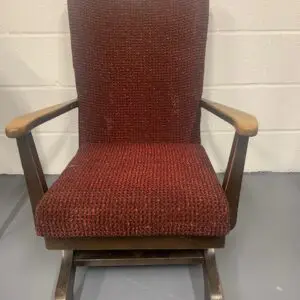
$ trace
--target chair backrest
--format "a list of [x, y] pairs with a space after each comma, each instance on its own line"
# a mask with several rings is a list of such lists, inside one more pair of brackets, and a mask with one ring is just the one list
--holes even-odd
[[100, 142], [165, 143], [192, 143], [200, 141], [199, 132], [200, 111], [199, 106], [202, 94], [205, 52], [208, 20], [208, 0], [68, 0], [73, 59], [79, 103], [79, 126], [80, 144]]

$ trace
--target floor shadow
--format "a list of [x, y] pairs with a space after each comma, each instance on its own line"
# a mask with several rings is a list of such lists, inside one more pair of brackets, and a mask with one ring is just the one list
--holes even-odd
[[74, 300], [81, 300], [81, 298], [83, 291], [85, 280], [88, 269], [87, 267], [82, 267], [84, 268], [76, 268], [78, 269], [76, 273], [75, 283], [74, 286]]
[[195, 299], [200, 300], [204, 300], [205, 296], [204, 295], [204, 286], [203, 269], [201, 265], [192, 265], [189, 267], [189, 271], [191, 279], [193, 290], [194, 291]]
[[0, 241], [2, 237], [3, 238], [6, 231], [14, 219], [15, 219], [27, 200], [28, 200], [28, 196], [25, 183], [25, 180], [23, 180], [23, 189], [22, 194], [18, 197], [19, 199], [16, 204], [10, 212], [9, 214], [3, 223], [0, 229]]

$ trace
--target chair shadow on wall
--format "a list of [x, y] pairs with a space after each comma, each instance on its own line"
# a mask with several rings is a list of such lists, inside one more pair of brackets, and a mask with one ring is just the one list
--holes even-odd
[[[214, 101], [211, 91], [213, 89], [220, 84], [224, 84], [222, 76], [214, 73], [217, 68], [214, 67], [216, 63], [215, 58], [216, 60], [215, 54], [214, 56], [215, 50], [214, 49], [218, 46], [215, 42], [219, 35], [214, 36], [213, 31], [215, 27], [214, 24], [214, 11], [211, 11], [209, 15], [209, 27], [206, 50], [205, 70], [204, 83], [204, 89], [203, 96], [208, 99]], [[224, 132], [220, 132], [214, 133], [214, 126], [211, 126], [212, 122], [218, 119], [210, 113], [202, 110], [201, 126], [202, 130], [201, 135], [204, 146], [208, 149], [210, 149], [214, 159], [211, 158], [215, 165], [224, 170], [226, 166], [227, 161], [224, 161], [224, 154], [223, 156], [224, 149], [218, 144], [216, 144], [216, 139], [213, 137], [217, 134], [224, 134]], [[232, 49], [228, 49], [224, 48], [226, 49], [222, 49], [223, 53], [223, 57], [226, 57], [229, 62], [222, 66], [224, 69], [231, 65], [230, 72], [234, 69], [233, 62], [234, 64], [234, 52]], [[228, 144], [228, 149], [230, 148], [231, 144]], [[209, 120], [205, 117], [209, 115]], [[224, 12], [223, 15], [227, 13]], [[219, 69], [216, 70], [220, 71]]]
[[[0, 117], [1, 133], [4, 135], [6, 125], [15, 117], [52, 105], [57, 104], [57, 99], [53, 99], [53, 102], [49, 103], [42, 102], [41, 104], [37, 101], [40, 96], [42, 97], [43, 93], [47, 93], [47, 87], [48, 83], [45, 84], [45, 79], [35, 72], [26, 61], [22, 59], [18, 53], [10, 46], [9, 41], [6, 45], [4, 42], [0, 45], [0, 52], [2, 57], [6, 59], [1, 62], [0, 83], [1, 88], [0, 91]], [[62, 149], [67, 150], [66, 138], [62, 135], [56, 135], [55, 143], [49, 144], [44, 148], [41, 147], [40, 137], [44, 134], [44, 137], [51, 134], [48, 128], [47, 132], [42, 128], [38, 128], [33, 134], [35, 138], [37, 149], [43, 166], [47, 159], [47, 164], [50, 165], [52, 161], [60, 155]], [[2, 161], [4, 169], [9, 173], [21, 172], [21, 167], [17, 147], [15, 140], [7, 140]], [[6, 229], [17, 215], [28, 197], [26, 192], [21, 198], [4, 222], [4, 227], [0, 229], [0, 232], [4, 233]], [[59, 56], [58, 66], [64, 66], [62, 57], [68, 52], [64, 48], [63, 55]], [[51, 122], [45, 126], [51, 127]], [[49, 84], [49, 91], [51, 88], [51, 84]], [[16, 70], [14, 73], [10, 70]], [[43, 85], [42, 89], [39, 87]], [[71, 99], [65, 99], [66, 101]]]
[[[2, 106], [0, 110], [0, 123], [3, 124], [3, 131], [4, 133], [5, 126], [14, 118], [33, 111], [44, 108], [46, 106], [44, 105], [32, 105], [28, 104], [34, 100], [29, 98], [31, 93], [28, 88], [22, 89], [24, 88], [19, 87], [14, 90], [10, 88], [8, 89], [0, 90], [0, 97], [5, 101], [2, 101]], [[41, 147], [42, 145], [40, 140], [42, 136], [52, 135], [51, 130], [48, 129], [51, 125], [51, 121], [43, 128], [39, 128], [32, 132], [35, 139], [38, 152], [41, 159], [42, 165], [46, 163], [46, 159], [49, 166], [53, 160], [59, 155], [61, 150], [66, 148], [66, 138], [62, 135], [57, 135], [56, 134], [57, 138], [53, 144], [49, 147], [49, 143], [47, 146], [47, 149]], [[19, 161], [17, 153], [17, 146], [15, 143], [16, 160]], [[27, 74], [34, 73], [28, 67], [26, 70]], [[49, 106], [56, 104], [55, 100], [51, 103], [47, 103], [46, 105]], [[19, 65], [23, 64], [23, 70], [25, 69], [24, 62], [20, 61]], [[1, 74], [0, 75], [0, 82], [3, 82]], [[71, 121], [70, 120], [66, 126], [70, 125]], [[18, 170], [21, 170], [21, 167], [18, 167]], [[13, 169], [10, 171], [15, 172]]]

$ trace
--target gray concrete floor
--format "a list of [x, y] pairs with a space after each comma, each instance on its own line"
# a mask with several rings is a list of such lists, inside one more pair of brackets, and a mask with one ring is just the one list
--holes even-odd
[[[263, 300], [299, 299], [300, 267], [300, 174], [254, 174], [245, 176], [242, 192], [238, 223], [236, 228], [228, 237], [225, 249], [217, 250], [217, 258], [226, 300]], [[48, 251], [44, 248], [43, 239], [35, 236], [32, 218], [23, 176], [0, 176], [0, 277], [0, 299], [21, 300], [42, 300], [52, 299], [60, 263], [60, 252]], [[91, 269], [81, 268], [77, 274], [75, 288], [75, 300], [112, 300], [116, 299], [129, 300], [141, 299], [146, 300], [204, 300], [201, 267], [174, 266], [170, 267], [161, 267], [95, 268]], [[53, 182], [56, 177], [50, 177], [48, 181]]]

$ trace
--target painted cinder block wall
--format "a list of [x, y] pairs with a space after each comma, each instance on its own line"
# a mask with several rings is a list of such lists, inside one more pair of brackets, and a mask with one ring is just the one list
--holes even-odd
[[[300, 1], [296, 0], [283, 1], [279, 0], [210, 0], [210, 22], [207, 52], [204, 97], [245, 110], [256, 115], [260, 123], [260, 131], [258, 136], [251, 140], [245, 171], [300, 171]], [[22, 172], [15, 141], [6, 138], [4, 132], [5, 124], [16, 115], [71, 99], [76, 96], [72, 66], [66, 0], [11, 0], [2, 2], [0, 15], [0, 173], [18, 174]], [[77, 131], [77, 116], [75, 111], [39, 127], [34, 133], [46, 173], [53, 174], [60, 173], [77, 149], [78, 140]], [[216, 171], [224, 171], [226, 164], [233, 135], [232, 128], [214, 117], [204, 113], [202, 122], [203, 140]]]

